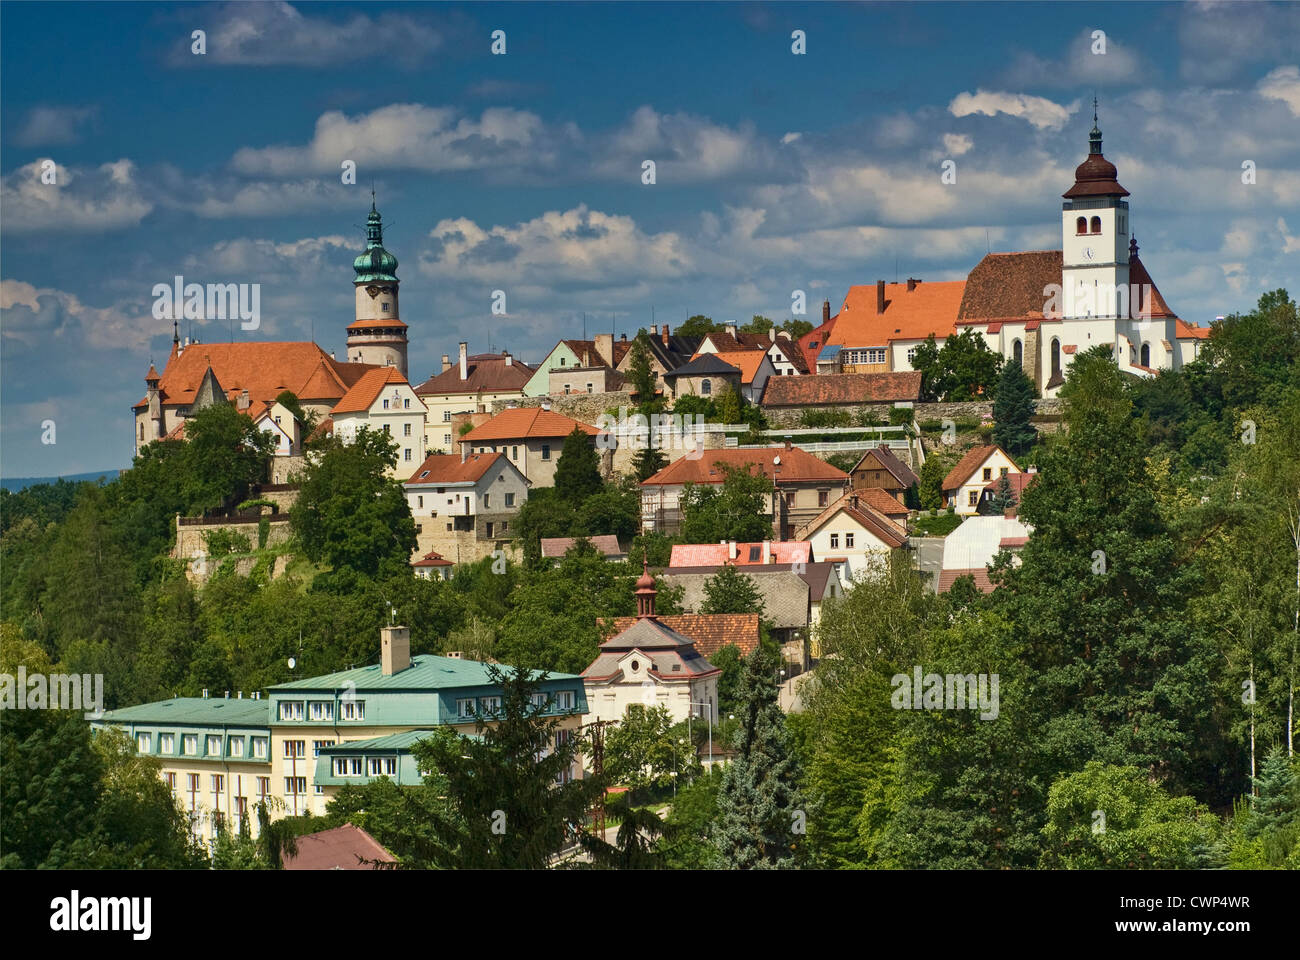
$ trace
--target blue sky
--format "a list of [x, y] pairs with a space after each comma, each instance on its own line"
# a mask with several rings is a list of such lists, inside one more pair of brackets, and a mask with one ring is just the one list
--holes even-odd
[[[1300, 288], [1300, 5], [1230, 4], [357, 4], [5, 4], [0, 13], [0, 470], [5, 476], [50, 475], [130, 465], [132, 404], [144, 393], [143, 372], [170, 349], [170, 324], [153, 319], [151, 287], [181, 273], [189, 282], [261, 283], [262, 327], [235, 338], [315, 340], [341, 356], [344, 326], [352, 319], [351, 259], [360, 251], [372, 180], [402, 282], [401, 316], [410, 326], [412, 380], [423, 380], [461, 338], [538, 361], [559, 337], [613, 327], [621, 332], [702, 312], [717, 319], [788, 318], [793, 290], [805, 290], [811, 319], [827, 297], [837, 309], [849, 285], [884, 278], [960, 279], [990, 250], [1059, 249], [1060, 198], [1087, 149], [1091, 96], [1099, 96], [1106, 153], [1127, 189], [1142, 257], [1172, 307], [1192, 323], [1251, 306], [1262, 289]], [[193, 329], [207, 342], [229, 339], [229, 326], [216, 320]], [[508, 316], [490, 316], [492, 290], [506, 290]], [[343, 159], [357, 162], [357, 186], [339, 182]], [[41, 161], [56, 162], [58, 185], [40, 183]], [[207, 54], [190, 53], [193, 29], [206, 30]], [[492, 31], [506, 31], [506, 55], [490, 54]], [[791, 54], [794, 29], [806, 31], [806, 55]], [[943, 161], [956, 162], [957, 184], [940, 183]], [[643, 160], [656, 161], [656, 184], [641, 183]], [[57, 423], [56, 444], [40, 443], [45, 419]], [[1241, 184], [1242, 161], [1255, 162], [1256, 183]], [[1092, 53], [1094, 30], [1105, 31], [1105, 54]]]

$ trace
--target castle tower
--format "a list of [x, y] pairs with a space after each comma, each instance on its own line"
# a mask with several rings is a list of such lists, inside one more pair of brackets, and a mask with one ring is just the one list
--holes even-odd
[[1076, 182], [1064, 195], [1062, 219], [1063, 239], [1062, 307], [1064, 320], [1091, 318], [1112, 319], [1130, 316], [1127, 306], [1129, 275], [1129, 238], [1127, 191], [1117, 181], [1117, 169], [1102, 154], [1102, 134], [1097, 124], [1096, 103], [1094, 99], [1094, 125], [1090, 133], [1088, 158], [1076, 169]]
[[375, 206], [372, 193], [372, 208], [367, 219], [367, 249], [354, 260], [355, 320], [347, 327], [347, 361], [396, 367], [405, 378], [407, 374], [407, 327], [400, 319], [398, 300], [399, 281], [396, 275], [397, 259], [383, 247], [382, 219]]

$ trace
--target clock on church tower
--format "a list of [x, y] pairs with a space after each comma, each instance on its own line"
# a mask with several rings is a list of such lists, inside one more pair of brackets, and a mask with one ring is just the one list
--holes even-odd
[[1063, 289], [1062, 304], [1064, 319], [1115, 318], [1126, 313], [1129, 278], [1128, 252], [1130, 235], [1128, 202], [1124, 199], [1130, 193], [1117, 182], [1117, 169], [1102, 155], [1102, 134], [1097, 124], [1096, 103], [1094, 99], [1094, 125], [1090, 133], [1088, 158], [1076, 168], [1076, 182], [1064, 195], [1062, 222]]

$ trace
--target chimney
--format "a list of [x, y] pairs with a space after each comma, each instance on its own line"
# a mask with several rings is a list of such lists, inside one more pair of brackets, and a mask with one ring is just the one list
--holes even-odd
[[469, 456], [470, 444], [462, 441], [461, 445], [462, 451], [462, 463], [466, 462]]
[[669, 325], [665, 323], [662, 327], [662, 342], [664, 347], [669, 347], [669, 340], [670, 332]]
[[613, 333], [596, 335], [594, 342], [595, 351], [601, 362], [606, 366], [614, 367], [613, 337]]
[[459, 344], [459, 379], [463, 381], [468, 379], [467, 362], [467, 342], [461, 341]]
[[250, 405], [250, 399], [248, 391], [244, 388], [239, 396], [237, 403], [237, 409], [240, 411], [246, 411]]
[[762, 559], [763, 564], [774, 563], [774, 558], [772, 554], [772, 541], [768, 539], [763, 540]]
[[410, 641], [409, 628], [404, 626], [386, 626], [381, 628], [381, 671], [383, 676], [391, 676], [404, 670], [410, 666]]
[[830, 306], [829, 299], [825, 299], [823, 303], [822, 314], [822, 322], [825, 323], [831, 319]]
[[658, 325], [653, 323], [650, 328], [650, 336], [658, 336], [659, 332]]
[[907, 291], [910, 292], [914, 291], [917, 285], [920, 281], [916, 279], [909, 277], [907, 281]]
[[769, 342], [775, 342], [777, 334], [776, 326], [772, 326], [769, 330]]
[[513, 359], [511, 354], [507, 350], [503, 355], [505, 367], [511, 367], [513, 363]]
[[620, 342], [627, 342], [627, 334], [625, 333], [621, 333], [620, 336]]
[[733, 323], [724, 324], [724, 331], [734, 338], [737, 336], [737, 326]]
[[784, 440], [786, 450], [792, 450], [792, 441], [789, 437]]
[[885, 310], [885, 280], [878, 280], [877, 285], [877, 314], [883, 314]]
[[728, 554], [730, 561], [736, 561], [738, 554], [738, 546], [736, 541], [728, 541]]
[[446, 373], [452, 366], [448, 355], [445, 354], [441, 356], [441, 372]]

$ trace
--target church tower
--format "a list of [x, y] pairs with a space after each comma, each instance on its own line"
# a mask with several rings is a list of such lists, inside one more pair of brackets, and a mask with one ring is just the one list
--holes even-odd
[[1096, 103], [1094, 98], [1094, 125], [1090, 133], [1088, 157], [1076, 170], [1076, 182], [1064, 195], [1062, 220], [1063, 238], [1062, 310], [1064, 320], [1091, 318], [1110, 319], [1128, 316], [1129, 252], [1130, 233], [1127, 197], [1130, 193], [1117, 182], [1117, 169], [1102, 154], [1102, 134], [1097, 124]]
[[347, 327], [347, 361], [397, 367], [404, 378], [407, 374], [407, 327], [400, 319], [398, 300], [399, 281], [396, 276], [397, 259], [383, 247], [382, 219], [375, 206], [372, 193], [372, 207], [367, 220], [366, 232], [367, 238], [366, 250], [354, 260], [355, 320]]

